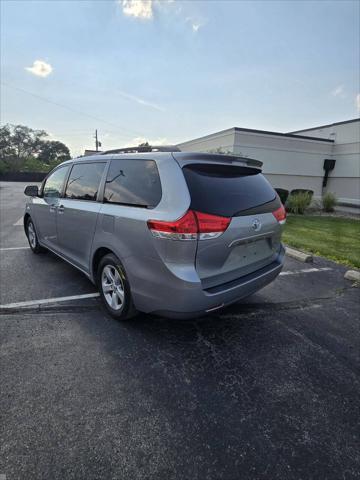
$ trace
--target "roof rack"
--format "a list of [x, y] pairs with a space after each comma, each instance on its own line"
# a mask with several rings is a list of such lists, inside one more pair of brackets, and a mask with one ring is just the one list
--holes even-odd
[[174, 145], [160, 146], [155, 146], [145, 145], [147, 146], [128, 147], [110, 150], [105, 151], [101, 153], [101, 155], [108, 154], [113, 154], [134, 153], [158, 152], [178, 152], [182, 151], [178, 147]]

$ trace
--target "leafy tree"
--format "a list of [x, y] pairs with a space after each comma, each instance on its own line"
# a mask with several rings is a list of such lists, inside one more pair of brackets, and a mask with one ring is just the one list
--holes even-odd
[[48, 164], [61, 161], [70, 158], [70, 153], [68, 148], [62, 142], [52, 141], [47, 141], [46, 138], [49, 135], [43, 130], [35, 130], [29, 127], [22, 125], [7, 125], [0, 127], [0, 162], [2, 170], [20, 171], [30, 159], [36, 159], [40, 162]]
[[151, 146], [148, 141], [141, 143], [138, 145], [138, 148], [141, 147], [141, 151], [144, 152], [151, 152]]
[[25, 159], [31, 156], [36, 155], [41, 147], [44, 138], [48, 134], [43, 130], [34, 130], [26, 126], [17, 125], [13, 127], [12, 134], [10, 138], [12, 146], [15, 150], [15, 154], [17, 158], [21, 159]]
[[218, 148], [211, 149], [207, 152], [212, 153], [219, 154], [234, 155], [234, 153], [229, 150], [226, 150], [222, 147], [216, 147]]
[[47, 141], [42, 143], [40, 152], [38, 156], [39, 160], [47, 164], [55, 162], [59, 163], [65, 160], [70, 159], [70, 152], [67, 146], [63, 143], [59, 141]]
[[0, 127], [0, 157], [1, 159], [8, 155], [10, 155], [14, 153], [11, 146], [11, 131], [9, 125], [4, 125], [6, 126]]

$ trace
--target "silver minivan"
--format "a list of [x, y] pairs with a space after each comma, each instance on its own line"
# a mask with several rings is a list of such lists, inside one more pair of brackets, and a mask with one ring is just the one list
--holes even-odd
[[282, 269], [284, 258], [284, 249], [281, 243], [281, 226], [286, 220], [285, 210], [276, 192], [261, 173], [261, 163], [255, 160], [228, 155], [180, 152], [170, 148], [159, 148], [143, 153], [135, 152], [131, 149], [122, 149], [67, 161], [56, 167], [45, 179], [39, 189], [35, 186], [27, 186], [24, 193], [31, 197], [26, 205], [24, 220], [25, 231], [31, 248], [34, 253], [50, 250], [82, 271], [98, 286], [105, 308], [116, 318], [125, 319], [133, 317], [138, 311], [177, 318], [189, 318], [215, 311], [250, 295], [274, 280]]

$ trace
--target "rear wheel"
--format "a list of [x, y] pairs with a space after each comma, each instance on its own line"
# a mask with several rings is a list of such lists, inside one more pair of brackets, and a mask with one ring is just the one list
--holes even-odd
[[41, 253], [46, 251], [46, 249], [40, 246], [37, 235], [35, 227], [31, 217], [29, 217], [26, 224], [26, 233], [31, 250], [36, 254]]
[[107, 310], [114, 318], [122, 320], [127, 320], [136, 315], [136, 310], [133, 304], [129, 282], [125, 270], [120, 261], [114, 254], [107, 254], [101, 260], [98, 269], [97, 278], [97, 282], [101, 297], [104, 305]]

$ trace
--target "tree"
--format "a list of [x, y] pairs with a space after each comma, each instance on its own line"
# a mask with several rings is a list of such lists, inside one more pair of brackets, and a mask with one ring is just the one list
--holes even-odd
[[142, 149], [139, 151], [146, 152], [151, 152], [151, 145], [146, 141], [147, 142], [140, 143], [137, 147]]
[[39, 160], [47, 164], [55, 162], [61, 162], [65, 160], [70, 159], [70, 152], [68, 147], [63, 143], [59, 141], [47, 141], [42, 143], [40, 152], [38, 156]]
[[39, 160], [39, 165], [41, 168], [41, 161], [48, 164], [52, 162], [61, 161], [70, 158], [70, 153], [68, 148], [62, 142], [54, 141], [47, 141], [46, 138], [49, 135], [43, 130], [35, 130], [29, 127], [21, 125], [5, 125], [0, 128], [0, 161], [2, 168], [6, 170], [17, 171], [22, 169], [27, 161], [32, 160]]
[[17, 158], [21, 159], [25, 159], [29, 157], [37, 154], [42, 144], [44, 137], [49, 135], [43, 130], [34, 130], [26, 126], [18, 125], [13, 126], [13, 131], [11, 136], [11, 140], [12, 146], [15, 150], [15, 154]]
[[226, 151], [223, 147], [216, 147], [218, 148], [211, 149], [210, 148], [209, 153], [223, 154], [230, 155], [234, 155], [234, 153], [227, 149]]
[[0, 157], [1, 159], [8, 155], [14, 153], [12, 149], [11, 142], [11, 131], [9, 125], [4, 125], [6, 126], [0, 127]]

